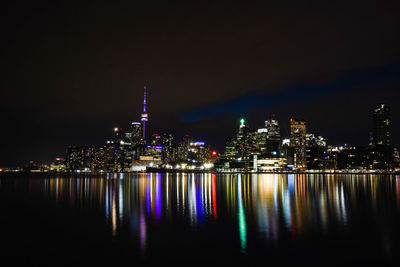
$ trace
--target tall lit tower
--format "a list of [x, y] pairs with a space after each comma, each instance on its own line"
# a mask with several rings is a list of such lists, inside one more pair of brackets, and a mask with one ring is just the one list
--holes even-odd
[[373, 112], [373, 140], [372, 140], [374, 145], [378, 145], [391, 146], [391, 127], [390, 108], [389, 106], [385, 104], [381, 104], [376, 107]]
[[143, 133], [142, 131], [143, 135], [143, 139], [145, 139], [145, 125], [148, 120], [148, 115], [146, 111], [146, 92], [147, 88], [148, 87], [144, 86], [144, 96], [143, 109], [143, 113], [141, 115], [141, 119], [143, 127], [142, 126]]

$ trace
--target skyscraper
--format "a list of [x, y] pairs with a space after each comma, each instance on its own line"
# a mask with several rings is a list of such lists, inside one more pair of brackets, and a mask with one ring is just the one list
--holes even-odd
[[295, 119], [291, 118], [290, 121], [290, 144], [294, 149], [294, 166], [298, 169], [302, 169], [306, 168], [305, 148], [306, 132], [306, 121], [304, 120]]
[[254, 133], [255, 135], [254, 145], [257, 150], [259, 150], [262, 155], [268, 157], [273, 157], [279, 154], [280, 148], [280, 129], [279, 122], [273, 118], [269, 120], [265, 121], [265, 128], [258, 129], [257, 132]]
[[240, 119], [240, 124], [238, 132], [236, 136], [237, 154], [237, 156], [242, 158], [244, 157], [248, 157], [251, 153], [251, 148], [253, 144], [254, 131], [249, 128], [245, 123], [245, 122], [244, 118]]
[[373, 112], [373, 137], [372, 144], [374, 145], [378, 145], [391, 146], [391, 127], [390, 108], [389, 106], [385, 104], [381, 104], [376, 107], [375, 108]]
[[274, 119], [270, 119], [270, 120], [265, 121], [265, 127], [267, 130], [267, 138], [268, 136], [267, 145], [267, 152], [270, 154], [275, 155], [279, 153], [280, 147], [280, 128], [279, 123], [278, 121]]
[[385, 104], [379, 104], [373, 111], [373, 131], [370, 149], [369, 162], [369, 168], [374, 169], [384, 169], [388, 170], [393, 168], [394, 164], [394, 151], [392, 146], [391, 133], [391, 128], [390, 107]]
[[133, 144], [138, 144], [142, 137], [142, 126], [140, 122], [132, 122], [131, 125], [131, 140]]
[[143, 113], [141, 114], [142, 128], [143, 132], [142, 133], [143, 140], [144, 139], [146, 138], [145, 131], [145, 127], [146, 123], [148, 120], [148, 115], [146, 109], [146, 92], [147, 88], [148, 87], [144, 86], [144, 96], [143, 109]]

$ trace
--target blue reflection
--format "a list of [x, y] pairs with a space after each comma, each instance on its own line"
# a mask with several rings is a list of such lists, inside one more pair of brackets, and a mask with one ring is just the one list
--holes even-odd
[[214, 175], [172, 174], [166, 175], [158, 174], [128, 174], [115, 179], [109, 174], [99, 177], [82, 176], [74, 177], [57, 177], [29, 180], [29, 194], [41, 193], [58, 205], [62, 201], [74, 207], [95, 208], [106, 214], [107, 234], [118, 240], [122, 232], [128, 229], [143, 253], [153, 237], [152, 232], [156, 228], [169, 227], [177, 222], [188, 228], [198, 231], [220, 229], [224, 227], [237, 240], [241, 253], [250, 253], [252, 248], [262, 242], [269, 245], [279, 245], [279, 241], [291, 238], [294, 244], [311, 233], [328, 233], [350, 229], [360, 206], [371, 213], [371, 219], [378, 221], [382, 218], [378, 216], [384, 204], [391, 200], [388, 206], [393, 205], [397, 210], [400, 205], [400, 177], [396, 177], [381, 179], [377, 176], [315, 175], [283, 175], [270, 174], [250, 175], [244, 174]]

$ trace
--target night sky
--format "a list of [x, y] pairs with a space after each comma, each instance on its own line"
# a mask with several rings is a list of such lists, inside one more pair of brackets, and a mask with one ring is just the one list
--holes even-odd
[[394, 146], [400, 146], [400, 109], [398, 105], [400, 82], [400, 1], [197, 1], [190, 2], [160, 1], [106, 1], [1, 1], [1, 61], [0, 98], [1, 140], [0, 167], [22, 166], [29, 160], [46, 163], [57, 157], [64, 157], [67, 145], [102, 145], [112, 134], [113, 126], [127, 127], [131, 121], [138, 121], [141, 112], [144, 84], [148, 87], [149, 132], [171, 132], [179, 139], [186, 133], [201, 138], [222, 152], [226, 137], [236, 134], [239, 117], [245, 117], [252, 128], [260, 128], [273, 113], [280, 122], [283, 137], [288, 136], [288, 121], [291, 116], [307, 119], [309, 131], [327, 138], [329, 144], [337, 145], [344, 144], [367, 145], [372, 126], [372, 109], [378, 103], [388, 103], [392, 108]]

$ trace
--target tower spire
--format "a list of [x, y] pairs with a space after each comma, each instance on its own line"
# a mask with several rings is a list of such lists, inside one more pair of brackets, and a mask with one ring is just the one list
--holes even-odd
[[144, 96], [143, 109], [143, 113], [146, 113], [146, 89], [147, 89], [145, 85], [144, 87]]
[[146, 123], [148, 120], [148, 115], [146, 109], [146, 94], [147, 88], [148, 87], [144, 86], [144, 92], [143, 109], [143, 113], [141, 115], [142, 127], [143, 132], [142, 134], [144, 140], [145, 138], [145, 127]]

